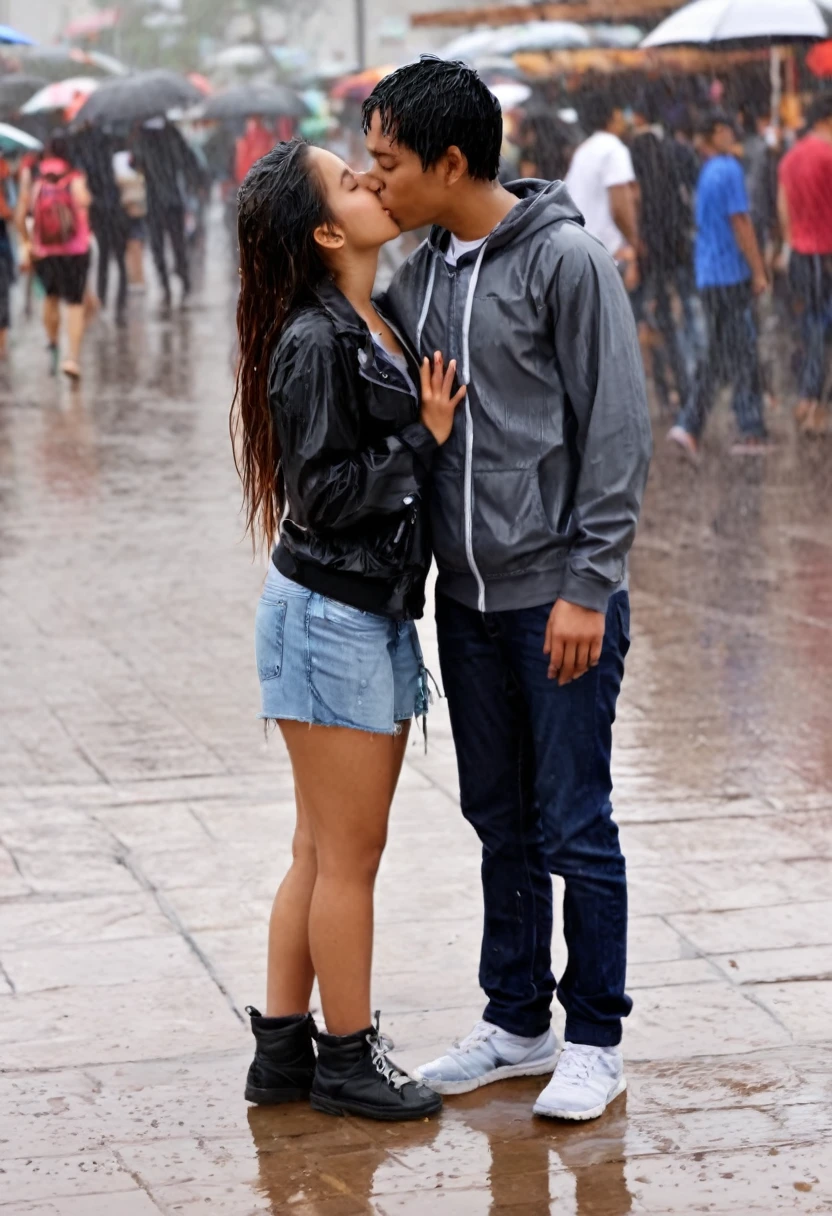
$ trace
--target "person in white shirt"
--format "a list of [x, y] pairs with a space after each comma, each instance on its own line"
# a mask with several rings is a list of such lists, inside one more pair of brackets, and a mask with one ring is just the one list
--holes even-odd
[[[576, 205], [584, 217], [587, 230], [602, 242], [617, 262], [628, 264], [628, 278], [636, 270], [636, 255], [639, 243], [636, 184], [631, 154], [621, 138], [626, 129], [626, 120], [622, 111], [604, 94], [591, 94], [581, 108], [582, 124], [590, 135], [576, 150], [566, 178], [566, 185]], [[628, 282], [631, 291], [636, 284]]]

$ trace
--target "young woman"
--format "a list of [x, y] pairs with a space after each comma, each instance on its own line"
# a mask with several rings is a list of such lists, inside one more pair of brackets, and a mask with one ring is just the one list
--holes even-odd
[[67, 139], [60, 133], [52, 136], [33, 182], [31, 173], [23, 174], [18, 205], [18, 227], [23, 243], [23, 265], [36, 273], [45, 293], [43, 319], [54, 369], [58, 367], [61, 302], [66, 306], [68, 356], [61, 365], [64, 374], [76, 381], [81, 377], [80, 357], [85, 325], [85, 295], [90, 262], [91, 232], [89, 220], [91, 197], [85, 175], [73, 165]]
[[[250, 531], [271, 545], [280, 533], [256, 617], [256, 652], [264, 719], [278, 723], [291, 758], [298, 804], [292, 866], [275, 898], [270, 928], [266, 1017], [249, 1009], [257, 1046], [245, 1094], [251, 1102], [270, 1103], [308, 1097], [318, 1110], [396, 1120], [420, 1118], [440, 1110], [441, 1100], [396, 1068], [369, 1010], [374, 885], [412, 717], [426, 711], [425, 674], [413, 619], [421, 615], [429, 557], [421, 499], [436, 448], [447, 440], [463, 389], [453, 395], [454, 363], [445, 371], [441, 354], [420, 366], [370, 300], [381, 246], [400, 232], [378, 198], [337, 156], [297, 140], [279, 145], [254, 165], [240, 189], [238, 226], [241, 272], [238, 324], [241, 353], [232, 429]], [[328, 1033], [317, 1034], [308, 1009], [316, 975]]]

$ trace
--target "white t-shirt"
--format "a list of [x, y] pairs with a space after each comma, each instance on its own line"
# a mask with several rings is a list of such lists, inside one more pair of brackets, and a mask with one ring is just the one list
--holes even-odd
[[613, 256], [626, 244], [626, 239], [613, 221], [608, 192], [611, 187], [632, 183], [636, 181], [630, 151], [618, 137], [608, 132], [597, 132], [576, 149], [566, 179], [566, 185], [575, 203], [584, 216], [587, 230], [602, 242]]
[[445, 255], [445, 259], [448, 265], [452, 266], [456, 266], [460, 258], [467, 254], [478, 250], [488, 238], [488, 236], [471, 241], [462, 241], [452, 234], [450, 240], [448, 248]]

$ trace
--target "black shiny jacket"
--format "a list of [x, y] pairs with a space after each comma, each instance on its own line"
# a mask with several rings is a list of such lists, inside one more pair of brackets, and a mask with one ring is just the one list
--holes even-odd
[[[329, 279], [317, 289], [315, 301], [294, 314], [283, 329], [270, 365], [269, 400], [282, 454], [281, 469], [288, 503], [273, 561], [284, 575], [319, 593], [361, 609], [400, 620], [422, 616], [430, 547], [422, 496], [438, 444], [419, 419], [419, 402], [402, 373], [378, 353], [368, 327]], [[415, 385], [419, 383], [417, 360], [406, 354]]]

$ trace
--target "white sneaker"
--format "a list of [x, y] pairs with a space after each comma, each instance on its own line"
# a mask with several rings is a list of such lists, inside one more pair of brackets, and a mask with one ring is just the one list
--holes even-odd
[[543, 1075], [552, 1072], [558, 1059], [559, 1047], [558, 1041], [551, 1029], [541, 1036], [528, 1038], [509, 1033], [494, 1025], [481, 1020], [464, 1040], [455, 1044], [447, 1054], [421, 1067], [412, 1074], [413, 1078], [441, 1094], [452, 1095], [467, 1093], [487, 1084], [514, 1077]]
[[591, 1120], [601, 1116], [609, 1103], [627, 1088], [620, 1049], [613, 1047], [606, 1048], [565, 1042], [553, 1078], [534, 1106], [534, 1113], [543, 1116], [575, 1121]]

